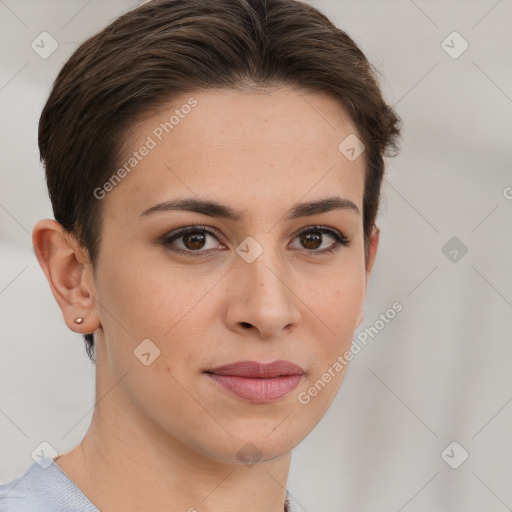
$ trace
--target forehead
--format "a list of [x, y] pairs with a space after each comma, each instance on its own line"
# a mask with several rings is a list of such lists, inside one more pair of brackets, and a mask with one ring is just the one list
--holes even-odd
[[313, 94], [286, 87], [266, 91], [208, 90], [180, 96], [131, 129], [119, 167], [127, 169], [123, 178], [108, 196], [108, 208], [128, 208], [139, 213], [154, 203], [172, 198], [197, 195], [219, 199], [240, 209], [261, 205], [264, 200], [276, 206], [284, 200], [291, 204], [306, 196], [306, 200], [332, 194], [335, 188], [361, 207], [364, 178], [364, 157], [351, 161], [344, 156], [338, 146], [349, 136], [357, 133], [355, 126], [340, 102], [326, 94]]

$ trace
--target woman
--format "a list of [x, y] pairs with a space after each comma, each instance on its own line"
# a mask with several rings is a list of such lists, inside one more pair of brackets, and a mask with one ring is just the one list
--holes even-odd
[[134, 510], [276, 512], [298, 510], [286, 488], [292, 451], [322, 418], [340, 387], [355, 330], [362, 322], [367, 285], [378, 248], [379, 230], [375, 223], [384, 168], [383, 156], [397, 149], [400, 119], [384, 101], [370, 64], [352, 40], [312, 6], [292, 0], [213, 0], [153, 0], [124, 15], [81, 45], [62, 68], [42, 113], [39, 126], [39, 145], [55, 219], [39, 220], [33, 231], [34, 250], [69, 329], [84, 334], [87, 352], [96, 366], [96, 402], [91, 425], [79, 447], [60, 455], [47, 445], [24, 475], [0, 487], [1, 510], [129, 511]]

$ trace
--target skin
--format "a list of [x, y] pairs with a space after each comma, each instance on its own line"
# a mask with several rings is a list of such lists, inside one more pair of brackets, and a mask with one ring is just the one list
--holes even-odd
[[[40, 220], [32, 231], [37, 256], [68, 327], [78, 333], [94, 332], [97, 352], [96, 403], [90, 428], [79, 446], [55, 459], [57, 464], [101, 511], [126, 510], [283, 512], [292, 449], [312, 430], [327, 410], [342, 383], [343, 370], [305, 406], [297, 400], [350, 346], [356, 329], [362, 322], [367, 285], [378, 247], [379, 231], [375, 226], [365, 261], [362, 218], [364, 158], [349, 161], [337, 148], [342, 140], [357, 131], [342, 105], [328, 95], [306, 93], [283, 87], [265, 91], [210, 90], [184, 96], [132, 129], [126, 148], [127, 156], [142, 146], [150, 133], [193, 95], [199, 104], [103, 199], [103, 242], [95, 273], [82, 247], [53, 220]], [[269, 363], [281, 358], [301, 366], [306, 372], [299, 386], [288, 395], [272, 402], [255, 404], [227, 392], [208, 377], [203, 370], [244, 359]], [[186, 211], [167, 211], [139, 217], [141, 212], [157, 203], [180, 197], [206, 197], [244, 212], [244, 220], [234, 221]], [[345, 197], [357, 206], [359, 211], [339, 209], [291, 220], [283, 218], [295, 204], [335, 196]], [[325, 233], [315, 245], [304, 245], [299, 232], [319, 224], [342, 232], [351, 243], [330, 254], [320, 252], [336, 241]], [[202, 248], [183, 237], [166, 246], [157, 240], [178, 228], [197, 224], [212, 227], [219, 240], [207, 233]], [[261, 245], [263, 253], [249, 265], [234, 250], [249, 235]], [[133, 354], [143, 339], [150, 339], [160, 349], [160, 355], [147, 367]], [[249, 466], [237, 459], [237, 452], [250, 441], [261, 456], [257, 464]], [[200, 251], [204, 256], [174, 254], [172, 247]], [[77, 316], [86, 317], [82, 325], [73, 322]]]

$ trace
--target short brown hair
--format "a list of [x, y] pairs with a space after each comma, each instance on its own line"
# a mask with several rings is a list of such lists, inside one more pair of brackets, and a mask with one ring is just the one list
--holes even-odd
[[[119, 165], [120, 154], [127, 139], [128, 128], [180, 94], [215, 88], [294, 86], [304, 91], [328, 93], [340, 101], [347, 110], [365, 146], [365, 183], [363, 205], [365, 255], [376, 218], [384, 169], [383, 156], [393, 156], [397, 153], [401, 121], [397, 114], [383, 100], [375, 75], [376, 70], [351, 38], [314, 7], [295, 0], [153, 0], [123, 15], [78, 47], [59, 73], [41, 115], [39, 125], [39, 150], [45, 167], [47, 184], [55, 218], [86, 249], [93, 267], [97, 261], [101, 240], [102, 202], [95, 197], [93, 190], [105, 183]], [[85, 334], [86, 349], [91, 361], [95, 362], [93, 334]]]

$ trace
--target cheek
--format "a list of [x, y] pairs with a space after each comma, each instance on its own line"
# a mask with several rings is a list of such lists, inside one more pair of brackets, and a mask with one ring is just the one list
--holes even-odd
[[[98, 280], [98, 302], [108, 310], [105, 320], [107, 325], [117, 330], [124, 328], [130, 333], [145, 336], [151, 334], [161, 336], [173, 325], [175, 318], [187, 307], [188, 299], [194, 295], [194, 289], [184, 289], [186, 283], [183, 276], [169, 268], [158, 269], [153, 265], [127, 258], [118, 258], [116, 265], [108, 265], [103, 268], [102, 276]], [[118, 326], [111, 325], [113, 319], [117, 320]]]
[[131, 265], [126, 258], [120, 265], [107, 267], [98, 281], [98, 302], [101, 306], [101, 320], [107, 344], [112, 357], [124, 361], [129, 364], [135, 350], [143, 340], [150, 339], [160, 351], [159, 359], [155, 359], [155, 365], [160, 366], [165, 361], [178, 362], [186, 368], [199, 354], [200, 348], [197, 343], [190, 343], [190, 340], [202, 339], [204, 327], [210, 323], [208, 319], [213, 310], [211, 302], [214, 296], [212, 290], [219, 279], [218, 275], [202, 273], [195, 269], [195, 277], [185, 271], [178, 271], [169, 265]]
[[312, 330], [315, 350], [313, 373], [322, 372], [335, 361], [337, 357], [350, 348], [357, 325], [359, 314], [364, 303], [366, 286], [365, 277], [363, 270], [344, 274], [340, 272], [337, 276], [332, 275], [330, 279], [325, 280], [324, 285], [321, 290], [317, 287], [309, 290], [307, 297], [304, 301], [313, 313], [309, 313], [315, 324]]
[[344, 273], [332, 274], [318, 281], [317, 286], [307, 288], [305, 303], [314, 311], [318, 314], [319, 320], [324, 320], [326, 325], [333, 336], [337, 337], [347, 330], [353, 329], [359, 312], [364, 300], [366, 287], [364, 273], [359, 269]]
[[357, 319], [365, 298], [365, 280], [364, 273], [356, 273], [344, 276], [340, 273], [337, 277], [333, 276], [331, 280], [327, 281], [322, 293], [315, 293], [315, 303], [311, 294], [311, 309], [316, 313], [312, 317], [315, 323], [311, 329], [313, 342], [308, 346], [311, 350], [309, 357], [311, 364], [308, 370], [309, 375], [298, 396], [298, 401], [304, 409], [300, 409], [307, 417], [316, 418], [323, 416], [335, 397], [344, 379], [347, 363], [341, 364], [340, 360], [351, 347], [356, 327]]

